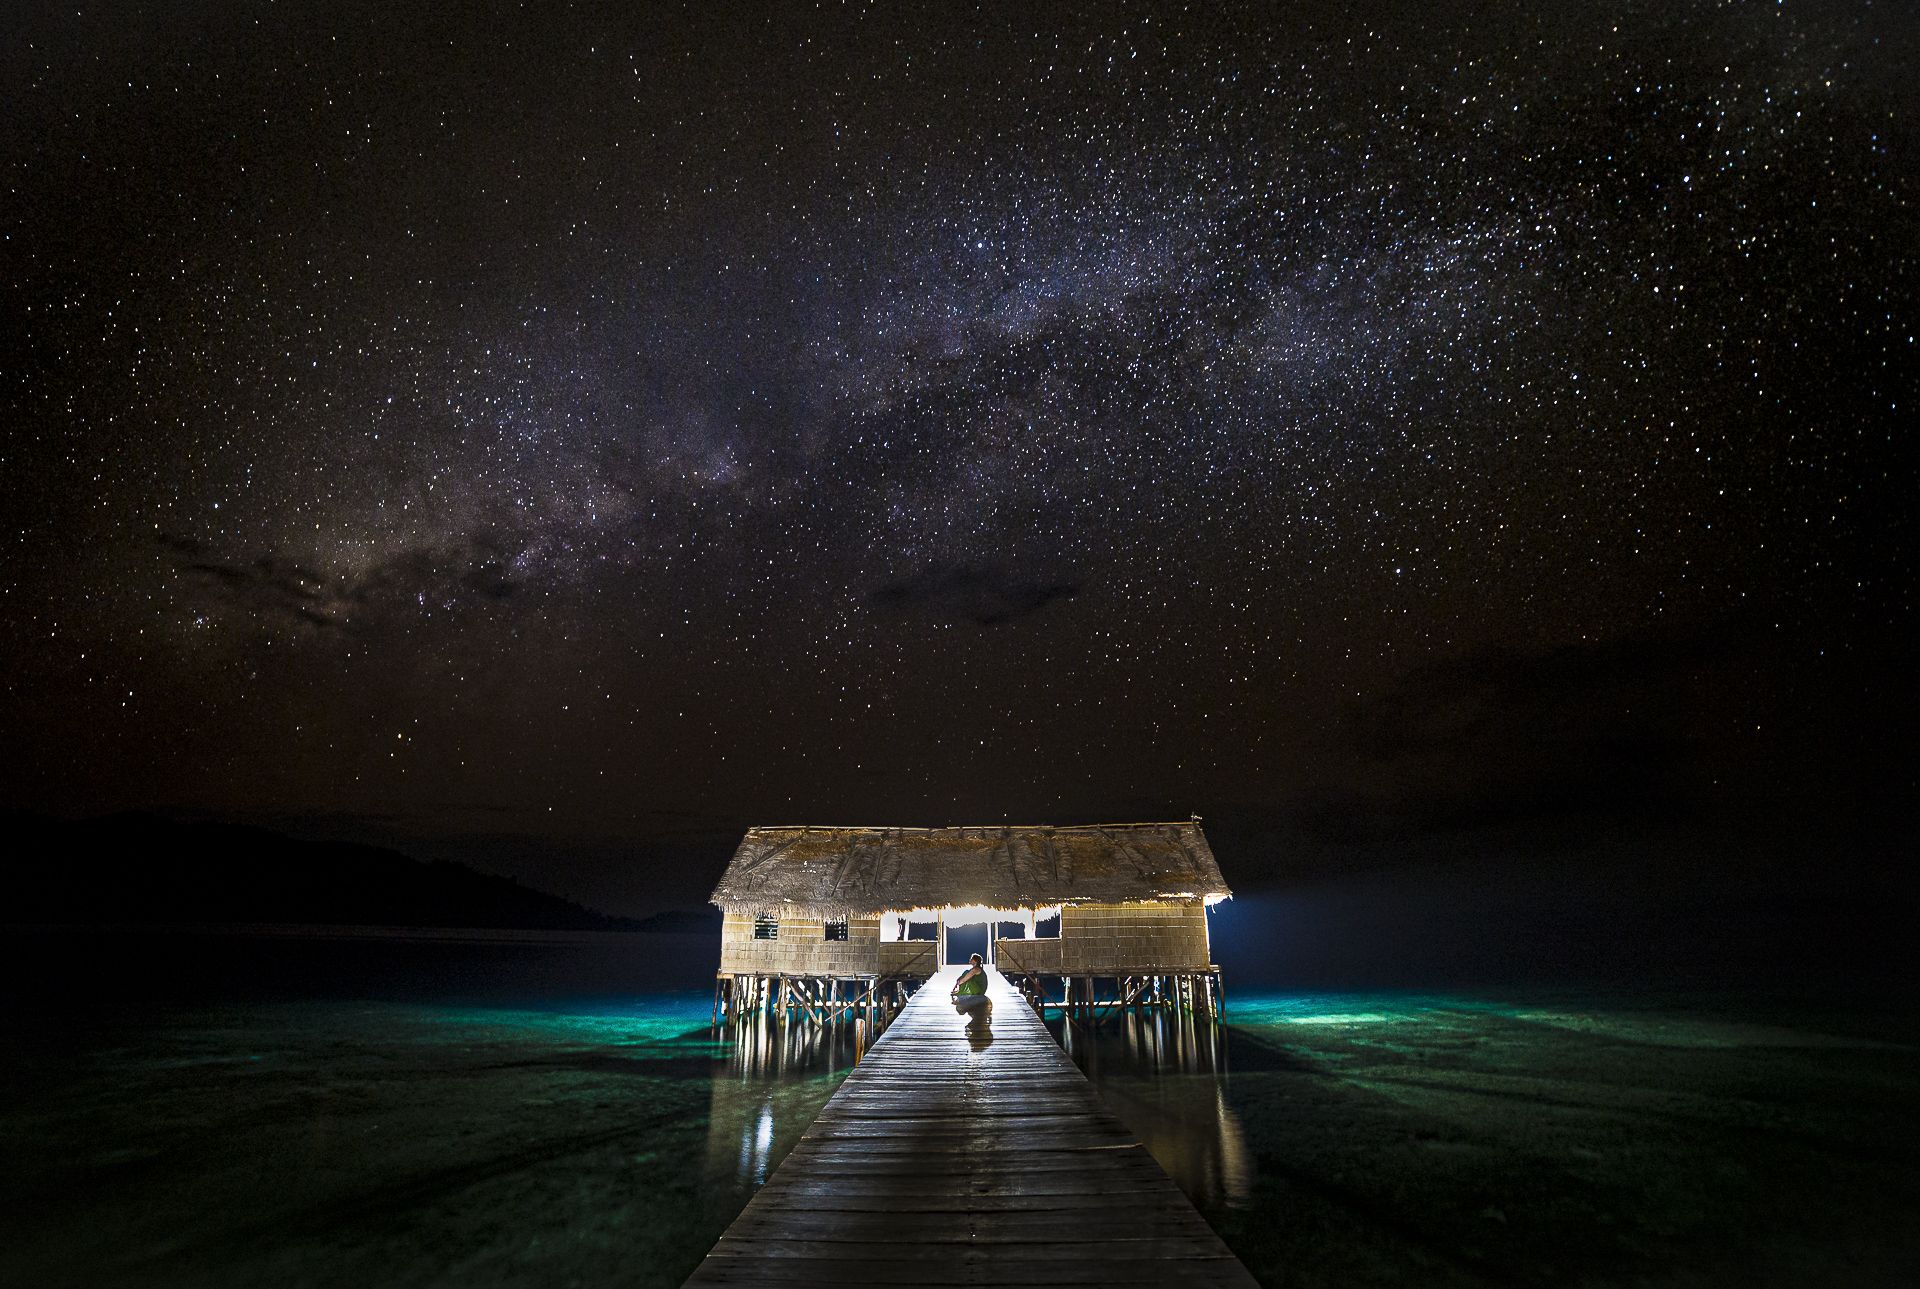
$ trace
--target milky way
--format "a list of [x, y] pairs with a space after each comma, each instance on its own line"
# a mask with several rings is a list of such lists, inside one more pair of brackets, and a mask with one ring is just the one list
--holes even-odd
[[[1917, 23], [1897, 5], [1682, 5], [1105, 7], [1077, 15], [802, 10], [596, 19], [524, 9], [279, 6], [186, 20], [83, 10], [36, 17], [6, 57], [6, 591], [13, 804], [386, 820], [403, 829], [644, 838], [683, 811], [724, 819], [1061, 817], [1356, 799], [1479, 800], [1480, 779], [1380, 741], [1396, 720], [1502, 733], [1501, 754], [1584, 780], [1596, 747], [1709, 745], [1719, 765], [1781, 712], [1753, 683], [1869, 698], [1863, 682], [1819, 668], [1891, 647], [1910, 619], [1909, 478], [1894, 462], [1914, 404], [1914, 134], [1903, 85]], [[1506, 680], [1430, 710], [1464, 675]]]

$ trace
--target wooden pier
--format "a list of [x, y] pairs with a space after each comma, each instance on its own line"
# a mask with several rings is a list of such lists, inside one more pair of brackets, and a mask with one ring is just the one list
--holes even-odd
[[799, 1142], [686, 1283], [691, 1286], [991, 1285], [995, 1287], [1130, 1284], [1252, 1287], [1255, 1282], [1140, 1143], [1101, 1106], [1088, 1083], [1022, 998], [997, 972], [990, 973], [991, 1024], [970, 1026], [948, 998], [958, 967], [935, 975], [913, 998], [852, 1072]]

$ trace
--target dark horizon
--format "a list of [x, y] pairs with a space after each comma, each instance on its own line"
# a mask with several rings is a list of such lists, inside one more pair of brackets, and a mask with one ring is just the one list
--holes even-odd
[[[1900, 854], [1891, 848], [1854, 856], [1827, 894], [1803, 889], [1804, 850], [1834, 839], [1726, 834], [1720, 840], [1740, 851], [1742, 866], [1694, 872], [1651, 831], [1637, 850], [1618, 828], [1598, 855], [1586, 839], [1518, 852], [1481, 845], [1449, 857], [1362, 869], [1325, 863], [1275, 885], [1238, 884], [1235, 898], [1211, 910], [1214, 956], [1237, 991], [1476, 991], [1487, 997], [1560, 989], [1638, 990], [1650, 997], [1736, 992], [1747, 997], [1819, 997], [1857, 1007], [1902, 994], [1915, 980]], [[294, 837], [262, 828], [124, 815], [85, 822], [18, 814], [2, 821], [17, 849], [8, 880], [9, 920], [30, 961], [50, 953], [72, 978], [60, 993], [81, 996], [120, 977], [122, 961], [144, 958], [150, 987], [166, 992], [182, 985], [163, 964], [173, 959], [211, 988], [225, 961], [260, 960], [231, 937], [285, 936], [297, 927], [507, 929], [525, 932], [673, 933], [682, 947], [646, 978], [651, 988], [703, 989], [720, 945], [718, 913], [705, 903], [710, 881], [732, 851], [688, 845], [678, 888], [626, 878], [650, 903], [622, 908], [554, 891], [552, 855], [536, 848], [530, 879], [492, 877], [455, 858], [420, 859], [403, 848]], [[424, 963], [364, 987], [407, 989], [439, 977]], [[1229, 854], [1254, 838], [1229, 820], [1220, 834]], [[91, 925], [118, 938], [84, 935], [75, 946], [55, 948], [51, 940]], [[182, 933], [205, 942], [198, 947], [159, 948]], [[632, 987], [611, 975], [587, 989]]]

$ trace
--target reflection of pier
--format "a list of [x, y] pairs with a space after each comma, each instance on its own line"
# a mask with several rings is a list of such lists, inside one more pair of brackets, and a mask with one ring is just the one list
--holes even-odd
[[728, 1068], [742, 1078], [774, 1078], [810, 1072], [823, 1072], [850, 1066], [861, 1059], [878, 1026], [864, 1020], [828, 1025], [798, 1025], [783, 1023], [779, 1017], [757, 1014], [737, 1018], [722, 1031], [734, 1046]]
[[767, 1014], [737, 1016], [724, 1032], [731, 1049], [723, 1069], [715, 1071], [711, 1091], [706, 1169], [710, 1184], [736, 1191], [743, 1199], [760, 1186], [815, 1113], [824, 1093], [807, 1086], [854, 1065], [864, 1054], [876, 1027], [864, 1020], [830, 1025], [790, 1024]]
[[[1077, 1057], [1089, 1050], [1096, 1060], [1100, 1050], [1126, 1054], [1133, 1067], [1187, 1074], [1225, 1074], [1228, 1067], [1224, 1028], [1211, 1018], [1178, 1011], [1123, 1011], [1108, 1025], [1106, 1013], [1097, 1016], [1092, 1025], [1071, 1019], [1058, 1025], [1058, 1040], [1068, 1053]], [[1090, 1074], [1096, 1072], [1083, 1061]]]
[[1227, 1101], [1228, 1046], [1225, 1028], [1209, 1019], [1168, 1012], [1122, 1013], [1114, 1023], [1093, 1027], [1069, 1021], [1053, 1022], [1062, 1046], [1086, 1074], [1100, 1098], [1132, 1130], [1188, 1197], [1205, 1210], [1238, 1207], [1250, 1199], [1256, 1169], [1238, 1117]]
[[689, 1284], [893, 1283], [1002, 1284], [1026, 1283], [1250, 1285], [1254, 1282], [1151, 1156], [1094, 1098], [1091, 1087], [1004, 977], [992, 975], [990, 1018], [961, 1016], [947, 999], [956, 971], [948, 968], [914, 996], [697, 1270]]

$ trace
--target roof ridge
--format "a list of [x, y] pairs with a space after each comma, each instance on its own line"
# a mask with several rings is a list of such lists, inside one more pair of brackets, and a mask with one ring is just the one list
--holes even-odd
[[1197, 815], [1184, 820], [1115, 822], [1067, 824], [1037, 823], [1008, 823], [998, 822], [917, 826], [891, 825], [804, 824], [756, 825], [747, 827], [747, 833], [800, 831], [896, 833], [923, 833], [936, 832], [1010, 830], [1063, 831], [1093, 831], [1121, 828], [1197, 827], [1202, 822]]

